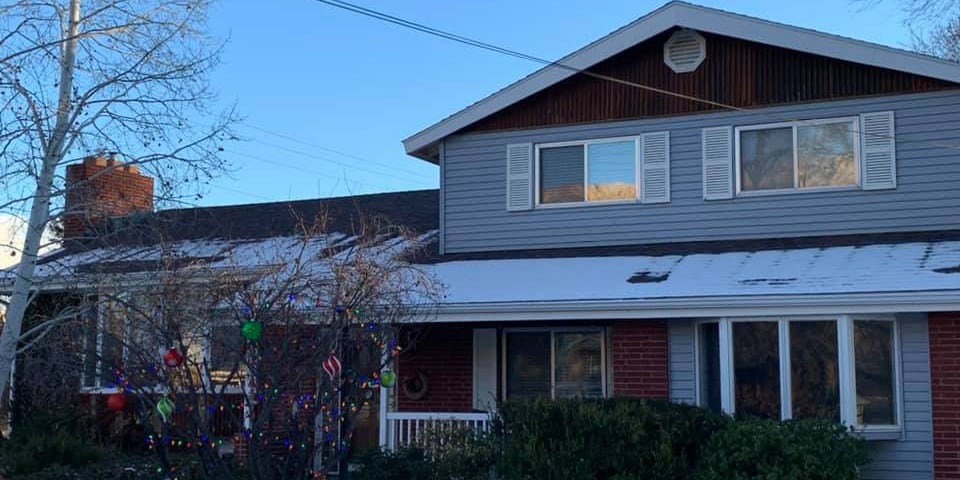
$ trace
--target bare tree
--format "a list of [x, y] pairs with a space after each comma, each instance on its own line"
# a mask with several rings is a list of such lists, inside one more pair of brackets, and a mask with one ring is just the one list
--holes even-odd
[[[131, 400], [136, 417], [165, 472], [174, 470], [169, 450], [188, 446], [196, 452], [207, 478], [232, 478], [231, 470], [219, 454], [219, 443], [229, 431], [242, 434], [237, 450], [253, 479], [299, 479], [332, 471], [344, 472], [351, 449], [351, 438], [361, 415], [377, 403], [382, 376], [402, 347], [416, 341], [415, 324], [428, 321], [441, 295], [441, 287], [428, 272], [408, 260], [420, 243], [419, 237], [376, 218], [362, 220], [352, 235], [328, 233], [324, 219], [305, 223], [300, 236], [238, 242], [228, 245], [160, 244], [149, 255], [156, 267], [150, 271], [107, 273], [114, 265], [104, 264], [97, 286], [99, 321], [87, 319], [88, 338], [99, 338], [99, 346], [87, 341], [86, 379], [99, 375], [100, 385], [118, 389]], [[90, 358], [96, 358], [97, 372], [90, 368]], [[144, 259], [136, 259], [134, 265], [144, 266]]]
[[[912, 48], [918, 52], [954, 61], [960, 61], [960, 0], [887, 0], [899, 5], [904, 15], [904, 24], [910, 29], [912, 36]], [[852, 0], [866, 8], [872, 8], [885, 0]]]
[[51, 222], [63, 217], [63, 166], [89, 152], [101, 151], [119, 155], [126, 164], [136, 165], [157, 179], [159, 199], [176, 199], [186, 183], [200, 183], [226, 166], [218, 156], [220, 142], [230, 138], [228, 127], [235, 120], [234, 113], [215, 114], [206, 110], [214, 97], [207, 83], [207, 73], [217, 64], [222, 46], [205, 34], [206, 15], [213, 0], [15, 0], [0, 7], [0, 192], [0, 212], [29, 218], [0, 344], [0, 391], [4, 391], [21, 336], [24, 315], [35, 291], [35, 272], [44, 231]]

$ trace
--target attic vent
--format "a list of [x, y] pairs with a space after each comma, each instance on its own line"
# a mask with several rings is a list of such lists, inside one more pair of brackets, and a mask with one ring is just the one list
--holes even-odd
[[664, 45], [664, 61], [675, 73], [685, 73], [695, 71], [704, 60], [706, 53], [705, 39], [698, 33], [692, 30], [680, 30], [671, 35]]

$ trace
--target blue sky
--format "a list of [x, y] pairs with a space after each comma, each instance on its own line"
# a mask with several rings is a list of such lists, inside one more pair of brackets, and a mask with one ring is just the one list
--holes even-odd
[[[437, 187], [437, 167], [405, 155], [400, 140], [537, 69], [535, 64], [457, 44], [332, 8], [313, 0], [223, 0], [212, 14], [211, 33], [229, 38], [222, 64], [211, 77], [225, 107], [235, 102], [245, 122], [236, 129], [247, 141], [228, 145], [226, 154], [234, 170], [214, 180], [201, 205], [213, 205], [297, 199]], [[495, 44], [550, 59], [558, 58], [662, 5], [665, 0], [458, 0], [354, 0], [361, 5]], [[699, 4], [897, 47], [909, 45], [910, 35], [895, 1], [808, 0], [800, 2], [700, 0]]]

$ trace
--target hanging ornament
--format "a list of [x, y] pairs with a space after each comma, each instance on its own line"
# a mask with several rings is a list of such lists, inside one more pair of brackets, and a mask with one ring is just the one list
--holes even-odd
[[169, 397], [165, 396], [158, 401], [156, 408], [160, 415], [163, 422], [168, 422], [173, 413], [175, 409], [175, 404]]
[[163, 361], [166, 366], [171, 368], [179, 366], [183, 364], [184, 360], [183, 354], [179, 352], [176, 348], [170, 348], [163, 356]]
[[342, 367], [341, 363], [335, 354], [331, 354], [327, 359], [323, 361], [322, 366], [324, 370], [333, 381], [340, 372]]
[[121, 412], [125, 410], [127, 406], [127, 398], [125, 394], [121, 393], [114, 393], [107, 398], [107, 405], [108, 409], [114, 412]]
[[396, 385], [397, 378], [397, 374], [391, 370], [387, 370], [381, 373], [380, 379], [382, 386], [386, 388], [391, 388]]
[[263, 327], [260, 322], [253, 320], [248, 320], [243, 323], [241, 329], [243, 338], [250, 342], [256, 342], [262, 339], [263, 333]]

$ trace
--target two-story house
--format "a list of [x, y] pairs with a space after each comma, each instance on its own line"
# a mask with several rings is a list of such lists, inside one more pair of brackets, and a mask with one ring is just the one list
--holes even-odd
[[404, 140], [407, 154], [440, 166], [439, 245], [433, 268], [449, 290], [429, 340], [400, 360], [399, 371], [415, 388], [402, 390], [389, 417], [390, 437], [409, 435], [426, 412], [467, 412], [493, 409], [493, 401], [522, 397], [656, 396], [722, 411], [778, 419], [826, 417], [856, 428], [869, 440], [874, 457], [865, 478], [953, 478], [960, 473], [960, 369], [960, 188], [960, 65], [924, 55], [674, 1]]
[[[425, 266], [446, 286], [446, 296], [424, 338], [397, 359], [398, 389], [383, 389], [367, 437], [391, 447], [413, 442], [428, 423], [445, 420], [483, 426], [496, 401], [524, 397], [652, 397], [696, 404], [721, 412], [773, 418], [829, 418], [855, 428], [870, 442], [874, 457], [865, 478], [947, 479], [960, 477], [960, 191], [960, 65], [922, 55], [675, 1], [410, 137], [403, 144], [410, 155], [440, 166], [440, 190], [311, 201], [160, 211], [151, 216], [164, 225], [165, 241], [184, 246], [185, 257], [206, 241], [223, 250], [295, 233], [295, 217], [326, 211], [336, 218], [335, 231], [347, 233], [355, 211], [385, 215], [436, 240]], [[157, 250], [140, 238], [133, 249], [72, 252], [66, 249], [46, 256], [43, 269], [89, 270], [91, 263], [120, 262], [134, 274]], [[68, 177], [80, 179], [114, 166], [118, 185], [147, 183], [136, 171], [96, 159], [74, 166]], [[102, 360], [86, 363], [79, 387], [91, 394], [115, 393]], [[153, 207], [144, 204], [108, 213], [118, 216]], [[86, 343], [98, 351], [104, 347], [88, 333]]]

